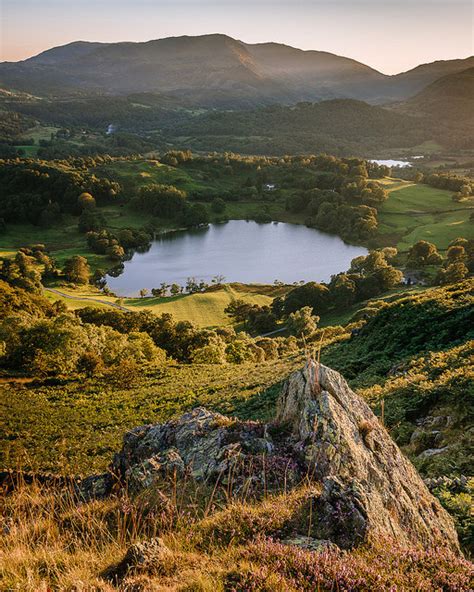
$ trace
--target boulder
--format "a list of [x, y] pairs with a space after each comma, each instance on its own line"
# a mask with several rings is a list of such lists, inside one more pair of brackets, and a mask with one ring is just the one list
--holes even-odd
[[122, 450], [115, 457], [111, 470], [134, 492], [150, 486], [161, 478], [171, 475], [176, 478], [188, 475], [197, 481], [226, 483], [230, 474], [234, 493], [243, 488], [256, 494], [290, 488], [305, 480], [321, 483], [322, 492], [314, 501], [311, 538], [330, 541], [342, 548], [349, 548], [377, 539], [393, 538], [402, 543], [433, 548], [443, 545], [458, 551], [458, 540], [452, 519], [430, 492], [412, 465], [403, 455], [367, 404], [351, 390], [339, 373], [310, 360], [303, 369], [292, 374], [284, 385], [277, 403], [276, 421], [268, 425], [257, 422], [242, 422], [199, 407], [177, 419], [161, 424], [142, 426], [126, 434]]
[[329, 539], [344, 548], [350, 548], [359, 543], [382, 537], [392, 537], [402, 542], [436, 548], [440, 543], [458, 551], [458, 540], [452, 519], [430, 492], [413, 466], [403, 455], [367, 404], [351, 390], [341, 375], [327, 367], [310, 361], [303, 370], [293, 373], [284, 386], [278, 402], [277, 422], [289, 424], [296, 443], [295, 448], [301, 450], [311, 476], [322, 482], [323, 492], [316, 504], [317, 536], [322, 539]]

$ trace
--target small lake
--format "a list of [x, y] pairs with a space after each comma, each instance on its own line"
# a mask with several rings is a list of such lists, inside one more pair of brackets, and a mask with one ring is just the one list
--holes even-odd
[[347, 270], [352, 259], [368, 253], [365, 248], [346, 244], [338, 237], [299, 225], [283, 223], [259, 224], [253, 221], [233, 220], [223, 224], [213, 224], [206, 228], [168, 233], [155, 240], [148, 251], [143, 253], [136, 252], [130, 260], [125, 262], [123, 272], [116, 277], [107, 276], [107, 284], [114, 293], [121, 296], [136, 296], [142, 287], [150, 290], [163, 282], [184, 285], [188, 276], [208, 282], [216, 275], [223, 275], [226, 282], [258, 283], [272, 284], [276, 279], [289, 284], [298, 281], [329, 281], [331, 275]]
[[[371, 159], [368, 161], [376, 163], [380, 165], [384, 165], [390, 167], [399, 167], [403, 168], [412, 166], [412, 163], [409, 161], [395, 160], [389, 159], [385, 160]], [[420, 157], [413, 157], [416, 158], [422, 158]]]

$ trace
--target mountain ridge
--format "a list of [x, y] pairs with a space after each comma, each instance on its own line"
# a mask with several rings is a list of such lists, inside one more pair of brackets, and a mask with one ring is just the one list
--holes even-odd
[[222, 34], [198, 36], [178, 36], [141, 42], [106, 43], [79, 41], [49, 49], [22, 62], [0, 62], [0, 85], [21, 90], [40, 92], [49, 95], [63, 95], [96, 92], [114, 95], [121, 95], [136, 92], [155, 92], [173, 94], [201, 105], [230, 107], [277, 103], [291, 104], [301, 101], [317, 101], [334, 98], [353, 98], [375, 103], [405, 100], [442, 75], [458, 72], [474, 64], [474, 57], [459, 60], [441, 61], [421, 65], [409, 71], [395, 75], [386, 75], [354, 59], [319, 50], [305, 50], [274, 42], [250, 44]]

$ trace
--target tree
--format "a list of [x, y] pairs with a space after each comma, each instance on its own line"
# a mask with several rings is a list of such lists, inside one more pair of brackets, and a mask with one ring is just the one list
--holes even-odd
[[312, 315], [312, 307], [306, 306], [295, 312], [290, 314], [287, 323], [287, 327], [290, 333], [298, 337], [307, 337], [313, 333], [317, 328], [317, 324], [321, 317]]
[[64, 270], [63, 270], [66, 277], [70, 282], [77, 284], [86, 284], [89, 282], [91, 275], [90, 268], [87, 259], [81, 256], [76, 255], [65, 261]]
[[333, 300], [336, 305], [345, 308], [349, 306], [354, 302], [356, 295], [356, 283], [346, 274], [342, 273], [332, 278], [330, 286], [331, 294]]
[[191, 355], [192, 363], [209, 364], [222, 364], [226, 362], [226, 343], [221, 339], [216, 339], [210, 343], [194, 350]]
[[440, 270], [438, 277], [438, 282], [442, 285], [455, 283], [461, 281], [466, 278], [469, 274], [469, 270], [465, 264], [461, 262], [449, 264], [445, 269]]
[[140, 298], [144, 298], [146, 297], [148, 293], [148, 289], [144, 288], [142, 288], [139, 292]]
[[118, 244], [111, 244], [111, 245], [107, 247], [106, 252], [107, 256], [113, 261], [119, 261], [124, 257], [125, 253], [124, 249]]
[[84, 209], [81, 214], [79, 218], [78, 227], [79, 231], [83, 233], [93, 231], [97, 232], [104, 228], [105, 224], [104, 216], [100, 213], [94, 210], [88, 209]]
[[215, 275], [211, 280], [211, 283], [217, 286], [221, 286], [225, 281], [225, 276], [218, 274], [219, 275]]
[[[290, 291], [284, 299], [282, 308], [285, 315], [295, 312], [301, 308], [306, 306], [311, 307], [315, 311], [320, 312], [326, 310], [329, 302], [330, 293], [328, 287], [322, 284], [315, 282], [309, 282]], [[278, 301], [272, 308], [277, 316], [280, 305]]]
[[94, 197], [89, 193], [88, 192], [84, 192], [79, 195], [78, 200], [78, 204], [81, 210], [81, 211], [94, 209], [96, 206], [96, 201]]
[[172, 296], [175, 296], [181, 293], [182, 292], [182, 288], [179, 284], [175, 283], [173, 283], [170, 288], [170, 292]]
[[448, 248], [446, 256], [446, 264], [447, 266], [453, 263], [466, 263], [468, 259], [468, 255], [463, 245], [453, 245]]
[[215, 198], [212, 202], [211, 207], [212, 211], [219, 214], [225, 213], [224, 212], [226, 208], [226, 204], [225, 201], [221, 198]]
[[56, 202], [50, 202], [46, 207], [40, 214], [39, 222], [40, 226], [49, 227], [60, 222], [62, 218], [60, 205]]
[[439, 254], [435, 245], [424, 240], [420, 240], [411, 247], [408, 254], [407, 263], [407, 267], [416, 268], [428, 265], [438, 265], [441, 263], [442, 259], [441, 255]]

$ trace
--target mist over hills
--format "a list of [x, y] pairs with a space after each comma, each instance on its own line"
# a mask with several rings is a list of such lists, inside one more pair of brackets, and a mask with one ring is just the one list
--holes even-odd
[[425, 64], [397, 76], [387, 76], [357, 61], [322, 51], [305, 51], [277, 43], [248, 44], [221, 34], [193, 37], [174, 37], [138, 43], [93, 43], [80, 41], [48, 50], [20, 63], [0, 63], [0, 86], [40, 94], [62, 96], [93, 93], [119, 95], [148, 92], [166, 94], [206, 107], [250, 107], [275, 103], [292, 104], [302, 101], [317, 101], [335, 98], [353, 98], [379, 104], [407, 99], [443, 75], [453, 74], [474, 66], [474, 57]]

